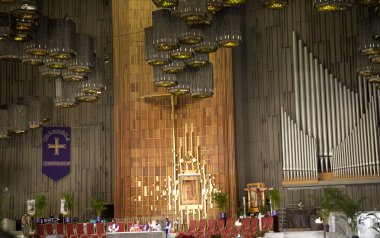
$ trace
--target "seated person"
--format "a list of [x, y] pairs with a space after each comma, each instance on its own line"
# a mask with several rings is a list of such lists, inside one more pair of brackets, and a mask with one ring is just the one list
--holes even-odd
[[151, 221], [150, 226], [150, 230], [152, 231], [156, 231], [156, 222], [155, 221]]
[[160, 224], [158, 220], [156, 220], [156, 225], [155, 223], [156, 231], [162, 231], [161, 225]]
[[138, 222], [136, 223], [131, 227], [130, 231], [134, 232], [143, 231], [143, 227], [141, 226], [140, 221], [136, 221]]
[[108, 226], [108, 231], [111, 232], [117, 232], [119, 229], [119, 227], [117, 223], [113, 220], [112, 219], [112, 223]]
[[147, 224], [144, 224], [142, 228], [143, 228], [143, 231], [149, 231], [149, 227], [150, 229], [149, 224], [150, 223], [145, 223]]

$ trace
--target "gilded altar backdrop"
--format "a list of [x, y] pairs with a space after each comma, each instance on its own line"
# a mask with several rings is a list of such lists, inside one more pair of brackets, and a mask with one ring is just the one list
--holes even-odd
[[[114, 140], [115, 158], [115, 217], [136, 216], [159, 216], [163, 214], [170, 216], [176, 216], [173, 208], [169, 211], [168, 177], [173, 175], [173, 132], [176, 139], [184, 137], [185, 124], [193, 124], [194, 132], [199, 138], [202, 158], [207, 162], [206, 169], [210, 174], [215, 174], [215, 185], [223, 191], [234, 195], [236, 190], [234, 127], [233, 108], [232, 61], [232, 51], [224, 49], [210, 56], [214, 66], [214, 97], [205, 99], [193, 99], [189, 97], [179, 97], [173, 100], [174, 112], [174, 118], [172, 119], [171, 99], [164, 90], [155, 88], [152, 81], [153, 75], [152, 68], [144, 61], [144, 28], [152, 25], [151, 12], [156, 8], [151, 1], [143, 1], [139, 0], [123, 1], [113, 1], [113, 50], [114, 88], [115, 96], [114, 100], [115, 126]], [[212, 209], [210, 215], [219, 213], [216, 209]], [[230, 203], [234, 205], [234, 197]]]

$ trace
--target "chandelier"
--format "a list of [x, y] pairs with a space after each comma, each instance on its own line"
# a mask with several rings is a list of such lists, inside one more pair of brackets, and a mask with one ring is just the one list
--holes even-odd
[[167, 73], [162, 70], [160, 66], [154, 66], [153, 68], [154, 84], [155, 86], [160, 87], [169, 87], [173, 86], [177, 84], [177, 79], [175, 74]]
[[[176, 95], [181, 94], [188, 94], [194, 97], [208, 97], [213, 95], [212, 64], [209, 64], [209, 58], [208, 54], [214, 52], [220, 47], [226, 47], [230, 48], [239, 46], [242, 40], [240, 28], [240, 15], [238, 9], [234, 7], [228, 7], [238, 5], [246, 1], [234, 0], [178, 0], [173, 6], [158, 10], [152, 12], [153, 26], [145, 28], [145, 59], [149, 64], [154, 66], [154, 85], [160, 87], [170, 87], [169, 92]], [[159, 1], [154, 1], [157, 7]]]
[[55, 95], [54, 104], [56, 107], [63, 108], [70, 108], [75, 107], [77, 106], [76, 99], [76, 83], [70, 82], [65, 81], [58, 77], [55, 81]]
[[262, 0], [262, 4], [265, 8], [270, 9], [276, 10], [285, 8], [287, 6], [288, 2], [287, 0]]
[[9, 111], [6, 109], [0, 108], [0, 139], [5, 139], [10, 137], [8, 135], [9, 131]]
[[321, 12], [341, 11], [344, 11], [352, 7], [353, 5], [353, 0], [313, 0], [313, 5], [315, 9]]
[[94, 41], [93, 37], [88, 34], [76, 34], [75, 41], [77, 43], [76, 48], [76, 58], [70, 61], [69, 61], [67, 65], [69, 70], [78, 73], [88, 73], [93, 71], [94, 65], [95, 56], [94, 51]]
[[48, 51], [50, 57], [57, 59], [65, 60], [69, 60], [74, 58], [76, 54], [75, 51], [75, 43], [74, 45], [75, 39], [75, 23], [71, 20], [67, 18], [63, 19], [51, 19], [51, 38]]
[[12, 133], [18, 134], [25, 133], [29, 127], [28, 124], [29, 113], [30, 113], [29, 109], [26, 105], [16, 104], [11, 104], [9, 107], [9, 116], [10, 120], [9, 129]]

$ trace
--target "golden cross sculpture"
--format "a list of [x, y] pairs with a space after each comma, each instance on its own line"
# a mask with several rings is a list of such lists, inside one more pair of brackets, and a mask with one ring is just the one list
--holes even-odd
[[53, 144], [48, 144], [48, 148], [53, 149], [55, 149], [55, 153], [54, 154], [58, 156], [59, 156], [59, 149], [66, 149], [66, 144], [59, 144], [59, 137], [55, 137], [54, 139], [55, 143]]

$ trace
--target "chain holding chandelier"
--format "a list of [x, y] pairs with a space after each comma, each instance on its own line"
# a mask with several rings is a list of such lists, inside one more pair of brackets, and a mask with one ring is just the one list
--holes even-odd
[[208, 54], [213, 52], [222, 47], [231, 48], [239, 46], [242, 40], [240, 29], [240, 18], [239, 9], [229, 6], [235, 6], [243, 3], [246, 1], [234, 0], [193, 0], [163, 1], [154, 0], [155, 5], [164, 9], [157, 10], [152, 12], [153, 26], [145, 28], [145, 59], [150, 65], [154, 65], [154, 85], [158, 87], [167, 87], [169, 92], [173, 94], [188, 94], [194, 97], [211, 97], [213, 94], [213, 68], [209, 61]]

